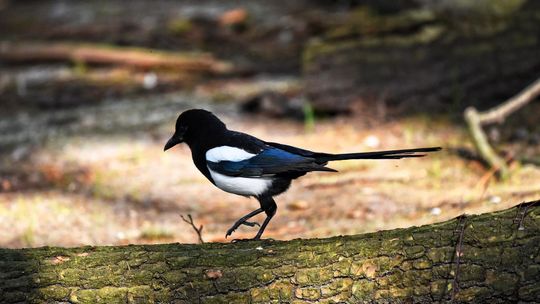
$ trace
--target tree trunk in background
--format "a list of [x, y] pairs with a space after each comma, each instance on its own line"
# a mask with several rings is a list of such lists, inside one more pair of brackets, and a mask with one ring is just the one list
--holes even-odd
[[394, 1], [389, 0], [358, 7], [347, 14], [343, 21], [328, 29], [321, 39], [313, 41], [306, 47], [303, 58], [303, 65], [307, 95], [316, 110], [327, 112], [345, 112], [357, 109], [368, 110], [374, 107], [373, 101], [402, 106], [411, 110], [463, 110], [468, 104], [481, 108], [499, 103], [514, 95], [538, 77], [540, 69], [540, 1], [514, 0], [492, 1], [485, 0], [443, 1], [424, 0], [418, 1], [398, 1], [401, 10], [383, 10], [384, 5]]
[[353, 236], [287, 241], [255, 241], [226, 244], [183, 245], [179, 244], [135, 246], [66, 248], [0, 249], [0, 303], [35, 303], [67, 302], [72, 303], [225, 303], [290, 302], [299, 303], [311, 301], [332, 302], [375, 302], [379, 303], [412, 302], [447, 302], [453, 298], [456, 302], [499, 303], [540, 301], [540, 200], [499, 212], [480, 215], [464, 216], [443, 223]]

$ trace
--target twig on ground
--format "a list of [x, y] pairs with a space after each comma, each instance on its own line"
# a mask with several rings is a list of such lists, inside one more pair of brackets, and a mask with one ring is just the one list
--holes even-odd
[[[490, 180], [496, 175], [499, 168], [495, 167], [493, 167], [481, 177], [474, 187], [473, 189], [481, 188], [482, 192], [480, 196], [481, 201], [484, 197], [489, 185]], [[509, 163], [512, 159], [512, 157], [513, 156], [509, 155], [504, 159], [505, 163]]]
[[484, 197], [487, 191], [489, 183], [492, 177], [496, 175], [497, 170], [496, 168], [492, 168], [482, 176], [477, 183], [473, 189], [480, 188], [482, 192], [480, 196], [481, 201]]
[[195, 225], [192, 217], [191, 214], [189, 214], [187, 215], [188, 219], [187, 219], [182, 215], [180, 215], [183, 221], [191, 225], [191, 226], [195, 231], [196, 232], [200, 243], [203, 244], [204, 242], [203, 238], [202, 240], [202, 235], [203, 225], [200, 225], [198, 229], [196, 226], [197, 225]]

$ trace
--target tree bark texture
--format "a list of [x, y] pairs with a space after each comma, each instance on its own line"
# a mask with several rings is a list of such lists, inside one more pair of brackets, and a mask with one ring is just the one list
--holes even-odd
[[[540, 26], [540, 2], [531, 0], [475, 1], [440, 1], [422, 0], [393, 12], [380, 12], [374, 6], [361, 6], [350, 12], [342, 22], [327, 30], [323, 38], [313, 41], [306, 47], [303, 57], [303, 66], [306, 83], [307, 96], [316, 110], [328, 112], [343, 112], [359, 109], [368, 111], [375, 108], [373, 102], [400, 106], [415, 111], [437, 110], [441, 112], [450, 110], [461, 111], [469, 105], [482, 109], [502, 102], [536, 79], [540, 68]], [[380, 1], [379, 5], [393, 1]]]
[[363, 303], [424, 303], [453, 301], [467, 303], [505, 303], [512, 302], [531, 303], [540, 301], [540, 201], [521, 204], [511, 209], [488, 214], [465, 216], [437, 224], [358, 235], [316, 239], [284, 241], [248, 241], [229, 244], [213, 243], [198, 245], [171, 244], [103, 247], [8, 249], [0, 249], [0, 303], [283, 303], [334, 302]]

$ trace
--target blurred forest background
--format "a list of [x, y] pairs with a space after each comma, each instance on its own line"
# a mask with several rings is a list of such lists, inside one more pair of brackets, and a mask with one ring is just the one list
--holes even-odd
[[[288, 192], [277, 198], [278, 213], [266, 231], [266, 237], [281, 239], [334, 236], [431, 223], [463, 214], [497, 210], [540, 197], [540, 103], [535, 99], [501, 123], [484, 126], [492, 145], [509, 166], [509, 178], [501, 179], [478, 156], [462, 117], [468, 105], [483, 111], [512, 97], [540, 77], [540, 1], [530, 0], [495, 0], [221, 1], [213, 0], [191, 1], [77, 1], [0, 1], [0, 247], [99, 245], [162, 242], [197, 242], [197, 235], [179, 216], [191, 214], [197, 225], [204, 225], [202, 236], [207, 241], [224, 241], [225, 230], [238, 218], [259, 206], [255, 200], [224, 193], [210, 184], [193, 166], [188, 147], [182, 146], [163, 154], [163, 145], [172, 133], [178, 113], [194, 107], [212, 110], [232, 128], [266, 139], [320, 151], [347, 152], [443, 145], [444, 151], [421, 159], [376, 161], [352, 161], [330, 164], [339, 174], [314, 173], [296, 181]], [[233, 237], [253, 237], [257, 228], [242, 227]]]

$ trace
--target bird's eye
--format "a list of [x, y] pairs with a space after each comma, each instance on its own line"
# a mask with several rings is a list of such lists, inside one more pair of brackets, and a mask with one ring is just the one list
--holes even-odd
[[183, 137], [185, 134], [188, 128], [186, 127], [188, 126], [181, 126], [177, 127], [177, 128], [175, 132], [178, 136]]

